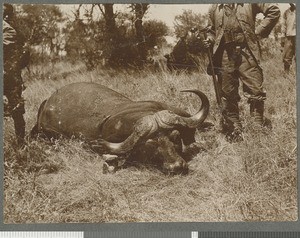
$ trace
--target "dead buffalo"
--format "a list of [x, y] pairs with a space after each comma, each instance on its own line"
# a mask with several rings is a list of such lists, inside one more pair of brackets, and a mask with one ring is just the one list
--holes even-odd
[[53, 137], [59, 135], [63, 135], [68, 137], [75, 136], [83, 139], [97, 151], [103, 154], [108, 154], [124, 156], [141, 156], [149, 161], [159, 161], [163, 171], [170, 174], [186, 173], [188, 170], [187, 162], [182, 157], [183, 150], [195, 142], [195, 129], [203, 123], [207, 116], [209, 111], [209, 102], [205, 94], [197, 90], [187, 90], [184, 92], [190, 92], [195, 94], [200, 98], [202, 103], [198, 112], [192, 116], [183, 110], [160, 102], [152, 101], [133, 101], [126, 97], [104, 86], [94, 83], [82, 82], [67, 85], [58, 90], [48, 99], [43, 102], [39, 109], [36, 126], [32, 129], [32, 134], [41, 133], [49, 137]]

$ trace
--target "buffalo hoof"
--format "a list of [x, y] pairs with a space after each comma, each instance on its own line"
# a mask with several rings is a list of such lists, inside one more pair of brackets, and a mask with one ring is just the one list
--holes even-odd
[[106, 174], [110, 173], [114, 173], [118, 170], [122, 168], [125, 162], [125, 159], [119, 157], [115, 155], [104, 154], [103, 156], [105, 160], [105, 162], [103, 164], [103, 173]]
[[103, 174], [108, 174], [115, 173], [117, 171], [117, 167], [109, 165], [108, 163], [104, 162], [103, 165]]

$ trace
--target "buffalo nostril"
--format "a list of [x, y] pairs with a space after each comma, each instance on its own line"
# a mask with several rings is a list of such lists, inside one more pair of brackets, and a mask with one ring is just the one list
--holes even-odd
[[182, 174], [184, 175], [188, 174], [189, 169], [187, 164], [185, 164], [184, 168], [183, 166]]
[[183, 161], [179, 161], [175, 162], [175, 166], [174, 164], [175, 169], [180, 169], [184, 167], [185, 166], [185, 162]]
[[188, 166], [186, 162], [182, 160], [180, 160], [175, 162], [170, 164], [170, 163], [164, 165], [164, 173], [171, 175], [180, 174], [187, 174], [188, 172]]

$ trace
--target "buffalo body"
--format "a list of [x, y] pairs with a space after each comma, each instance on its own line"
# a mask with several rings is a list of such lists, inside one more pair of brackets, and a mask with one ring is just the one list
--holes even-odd
[[130, 154], [136, 156], [140, 156], [147, 157], [147, 160], [155, 160], [160, 162], [164, 171], [168, 173], [181, 173], [187, 171], [187, 165], [185, 161], [182, 157], [182, 148], [190, 145], [195, 141], [195, 128], [201, 125], [207, 116], [209, 108], [209, 103], [207, 97], [201, 92], [197, 90], [188, 90], [199, 96], [202, 102], [201, 107], [195, 115], [191, 116], [183, 110], [164, 103], [153, 101], [132, 101], [127, 97], [100, 84], [83, 82], [70, 84], [63, 87], [51, 95], [49, 99], [45, 100], [39, 108], [37, 122], [32, 132], [35, 133], [42, 133], [49, 137], [54, 137], [58, 135], [63, 135], [67, 137], [75, 136], [86, 141], [98, 152], [119, 155]]

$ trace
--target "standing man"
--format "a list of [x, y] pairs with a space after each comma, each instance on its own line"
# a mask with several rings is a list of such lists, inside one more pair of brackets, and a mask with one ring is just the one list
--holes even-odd
[[[261, 53], [260, 51], [259, 40], [268, 36], [278, 21], [280, 16], [280, 10], [276, 4], [266, 3], [255, 3], [251, 4], [241, 3], [235, 4], [214, 4], [209, 8], [208, 35], [204, 43], [207, 48], [213, 45], [213, 59], [215, 70], [219, 77], [219, 85], [221, 93], [224, 122], [222, 126], [223, 132], [230, 141], [237, 141], [242, 140], [242, 127], [239, 115], [239, 111], [238, 102], [240, 101], [239, 90], [239, 79], [241, 80], [243, 87], [244, 94], [248, 99], [250, 106], [250, 113], [256, 123], [261, 126], [264, 125], [264, 102], [266, 98], [266, 93], [263, 87], [263, 73], [260, 64]], [[260, 12], [265, 16], [260, 25], [255, 28], [255, 18]]]
[[4, 106], [5, 114], [9, 115], [13, 118], [16, 137], [17, 137], [17, 142], [20, 146], [24, 143], [25, 131], [25, 121], [23, 115], [25, 113], [24, 100], [22, 97], [23, 85], [23, 81], [21, 75], [21, 71], [24, 66], [22, 60], [24, 41], [22, 38], [10, 24], [14, 13], [13, 6], [10, 4], [3, 4], [3, 55], [4, 71], [3, 75], [4, 85], [4, 96], [6, 96], [8, 103]]
[[296, 4], [294, 3], [290, 3], [290, 8], [287, 9], [284, 13], [282, 19], [282, 32], [283, 36], [282, 41], [282, 45], [284, 48], [283, 55], [284, 71], [288, 73], [292, 64], [293, 57], [295, 57], [296, 49]]

